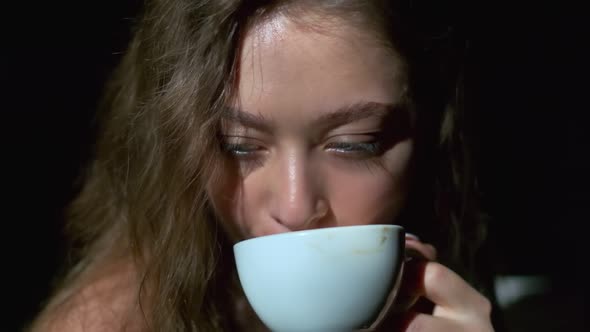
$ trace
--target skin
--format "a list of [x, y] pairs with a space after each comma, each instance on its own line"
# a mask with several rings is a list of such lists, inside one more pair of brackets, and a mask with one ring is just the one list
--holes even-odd
[[[222, 178], [227, 180], [213, 190], [214, 204], [234, 237], [251, 237], [312, 228], [361, 224], [392, 223], [405, 203], [413, 144], [411, 136], [396, 138], [409, 130], [408, 111], [404, 106], [406, 87], [405, 69], [400, 57], [381, 48], [357, 31], [344, 28], [324, 33], [313, 33], [297, 28], [296, 24], [282, 17], [278, 17], [257, 27], [245, 38], [241, 55], [238, 94], [225, 119], [222, 133], [228, 160]], [[346, 34], [356, 34], [357, 38], [349, 38]]]
[[[243, 41], [239, 65], [240, 73], [236, 98], [228, 108], [221, 132], [227, 159], [221, 171], [220, 181], [210, 185], [210, 196], [224, 226], [234, 240], [284, 232], [322, 227], [385, 223], [394, 223], [404, 205], [410, 182], [413, 147], [411, 110], [406, 102], [407, 74], [403, 59], [393, 50], [384, 48], [371, 35], [336, 20], [313, 20], [315, 29], [309, 29], [280, 15], [263, 22], [251, 29]], [[400, 331], [492, 331], [489, 301], [470, 286], [454, 272], [434, 261], [436, 256], [434, 248], [415, 239], [408, 239], [406, 244], [427, 259], [416, 259], [409, 264], [403, 288], [432, 304], [426, 312], [417, 304], [402, 314], [386, 318], [380, 329]]]
[[[413, 150], [411, 110], [404, 106], [407, 81], [403, 60], [393, 51], [384, 49], [368, 34], [350, 27], [343, 22], [314, 21], [318, 29], [310, 30], [279, 16], [254, 27], [246, 36], [241, 49], [239, 89], [233, 104], [229, 105], [222, 131], [227, 159], [219, 178], [224, 180], [209, 184], [210, 195], [224, 227], [234, 240], [302, 229], [359, 224], [394, 223], [404, 205], [411, 177], [411, 161]], [[423, 300], [402, 313], [385, 315], [378, 331], [492, 331], [489, 302], [455, 273], [437, 262], [435, 248], [416, 239], [407, 238], [406, 247], [420, 254], [406, 265], [400, 297], [420, 295]], [[52, 301], [31, 327], [30, 331], [147, 331], [143, 311], [138, 307], [136, 296], [140, 278], [131, 261], [122, 260], [98, 260], [68, 290]], [[333, 115], [347, 109], [346, 117]], [[424, 310], [423, 302], [431, 305]], [[373, 144], [380, 141], [378, 150]], [[245, 331], [256, 331], [248, 326]]]

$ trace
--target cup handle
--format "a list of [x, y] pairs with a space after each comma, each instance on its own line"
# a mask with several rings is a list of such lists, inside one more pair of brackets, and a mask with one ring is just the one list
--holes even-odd
[[378, 328], [389, 314], [402, 312], [406, 311], [415, 304], [419, 297], [418, 296], [408, 299], [402, 304], [396, 303], [396, 301], [402, 281], [406, 262], [416, 259], [428, 259], [425, 254], [415, 248], [404, 243], [404, 259], [400, 267], [400, 271], [397, 275], [396, 279], [383, 307], [373, 322], [369, 327], [355, 330], [359, 332], [377, 331]]

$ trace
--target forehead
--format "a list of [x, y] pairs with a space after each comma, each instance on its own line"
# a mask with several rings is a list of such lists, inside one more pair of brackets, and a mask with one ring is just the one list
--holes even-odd
[[325, 112], [361, 102], [396, 103], [405, 93], [407, 83], [405, 66], [403, 60], [394, 50], [386, 47], [373, 35], [337, 19], [323, 20], [315, 18], [310, 26], [305, 26], [305, 20], [294, 21], [284, 16], [278, 15], [252, 27], [244, 38], [240, 55], [238, 90], [235, 102], [242, 111], [271, 116], [285, 114], [296, 118], [316, 112]]

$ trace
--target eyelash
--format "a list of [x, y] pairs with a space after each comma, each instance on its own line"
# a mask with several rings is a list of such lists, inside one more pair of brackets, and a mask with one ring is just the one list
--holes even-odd
[[[228, 137], [225, 137], [221, 144], [222, 151], [235, 160], [238, 161], [238, 164], [243, 173], [247, 173], [263, 165], [264, 160], [261, 154], [263, 150], [259, 145], [250, 143], [233, 143], [227, 141]], [[233, 137], [242, 140], [244, 138]]]
[[334, 151], [340, 154], [348, 154], [352, 156], [353, 154], [357, 157], [371, 157], [375, 156], [379, 154], [381, 150], [381, 145], [379, 141], [372, 141], [368, 142], [360, 142], [356, 143], [346, 142], [337, 142], [331, 143], [326, 146], [328, 150]]
[[260, 149], [257, 145], [253, 144], [226, 143], [228, 142], [222, 144], [222, 146], [223, 150], [235, 156], [240, 157], [246, 157], [252, 154], [260, 151]]
[[[381, 143], [376, 140], [372, 141], [355, 143], [351, 142], [334, 142], [330, 143], [325, 146], [328, 151], [332, 151], [343, 157], [358, 159], [375, 157], [381, 153], [382, 147]], [[248, 143], [232, 143], [227, 141], [222, 143], [222, 150], [239, 159], [246, 160], [258, 159], [260, 152], [264, 149], [256, 144]]]

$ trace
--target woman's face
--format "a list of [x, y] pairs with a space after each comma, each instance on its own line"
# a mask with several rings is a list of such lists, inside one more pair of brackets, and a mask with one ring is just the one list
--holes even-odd
[[241, 51], [237, 96], [224, 117], [221, 134], [227, 161], [221, 171], [221, 181], [210, 185], [209, 189], [214, 207], [226, 229], [235, 240], [283, 232], [322, 227], [394, 222], [404, 204], [408, 186], [409, 164], [413, 149], [411, 133], [412, 119], [406, 100], [407, 79], [404, 63], [398, 54], [378, 44], [377, 39], [343, 23], [314, 21], [312, 28], [295, 23], [281, 15], [252, 28], [244, 39]]

